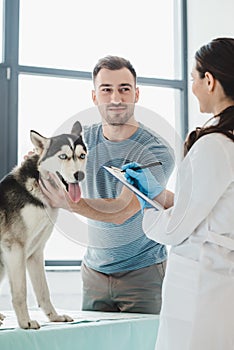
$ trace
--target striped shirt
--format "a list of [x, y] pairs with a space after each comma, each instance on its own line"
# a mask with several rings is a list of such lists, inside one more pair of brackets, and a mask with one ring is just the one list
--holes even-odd
[[[84, 137], [88, 150], [88, 155], [86, 173], [86, 179], [83, 183], [82, 188], [83, 198], [116, 198], [120, 193], [123, 185], [103, 168], [103, 166], [113, 166], [120, 167], [126, 163], [135, 161], [141, 164], [146, 164], [155, 161], [159, 161], [163, 164], [150, 169], [161, 185], [166, 185], [174, 166], [174, 155], [172, 150], [165, 140], [153, 131], [140, 123], [136, 132], [128, 139], [118, 142], [113, 142], [106, 139], [103, 135], [101, 122], [93, 125], [84, 127]], [[88, 220], [89, 226], [88, 230], [89, 244], [84, 259], [84, 263], [89, 267], [97, 271], [108, 274], [117, 272], [133, 270], [141, 268], [164, 261], [167, 257], [166, 247], [158, 243], [147, 238], [142, 229], [142, 223], [143, 215], [140, 211], [120, 225], [96, 221], [92, 220]]]

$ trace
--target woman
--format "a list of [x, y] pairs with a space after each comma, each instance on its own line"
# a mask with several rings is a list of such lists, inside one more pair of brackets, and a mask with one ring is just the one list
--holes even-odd
[[[192, 90], [199, 102], [201, 112], [213, 113], [212, 123], [196, 130], [190, 134], [185, 143], [186, 155], [179, 169], [173, 206], [167, 210], [158, 211], [151, 209], [145, 210], [143, 224], [143, 229], [148, 237], [157, 241], [171, 246], [163, 289], [163, 302], [160, 318], [160, 323], [156, 347], [157, 350], [234, 350], [234, 133], [234, 38], [218, 38], [200, 48], [195, 55], [195, 63], [192, 73], [193, 84]], [[149, 169], [134, 171], [134, 164], [125, 165], [127, 179], [135, 183], [137, 187], [147, 195], [158, 200], [167, 196], [167, 191], [160, 186], [151, 174]], [[141, 208], [148, 207], [141, 199]]]

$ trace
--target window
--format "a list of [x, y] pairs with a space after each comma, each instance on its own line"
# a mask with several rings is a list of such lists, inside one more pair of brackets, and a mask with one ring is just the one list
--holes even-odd
[[180, 42], [179, 29], [180, 19], [177, 12], [180, 6], [180, 2], [173, 0], [166, 0], [155, 3], [155, 0], [146, 0], [145, 3], [121, 0], [111, 7], [109, 0], [89, 1], [82, 2], [75, 0], [60, 1], [54, 0], [42, 0], [38, 1], [20, 0], [20, 36], [19, 63], [23, 65], [38, 66], [84, 71], [90, 71], [95, 64], [97, 59], [111, 53], [131, 59], [136, 67], [139, 76], [143, 76], [163, 78], [181, 78], [180, 65], [174, 64], [180, 57]]
[[[8, 31], [9, 42], [7, 47], [9, 54], [4, 58], [2, 67], [10, 67], [9, 74], [4, 74], [10, 83], [10, 96], [4, 100], [6, 115], [4, 120], [8, 120], [8, 137], [11, 141], [1, 157], [8, 162], [8, 170], [32, 148], [29, 135], [30, 130], [33, 129], [45, 136], [53, 135], [64, 122], [75, 115], [82, 119], [81, 123], [94, 122], [98, 116], [92, 104], [91, 95], [92, 84], [91, 71], [99, 58], [109, 54], [126, 57], [131, 61], [137, 72], [140, 91], [140, 99], [136, 109], [136, 118], [151, 127], [157, 129], [156, 114], [162, 117], [169, 127], [176, 130], [183, 138], [187, 131], [187, 110], [186, 31], [186, 0], [166, 0], [158, 2], [149, 0], [138, 2], [119, 0], [117, 5], [110, 6], [110, 2], [106, 0], [80, 2], [76, 0], [40, 0], [34, 1], [28, 0], [0, 1], [0, 22], [3, 17], [3, 9], [5, 4], [5, 27]], [[81, 260], [84, 253], [86, 244], [85, 239], [81, 236], [79, 246], [66, 238], [66, 232], [57, 225], [52, 236], [47, 245], [45, 256], [47, 260]], [[84, 233], [86, 229], [82, 219], [74, 215], [77, 225], [77, 231]], [[173, 187], [174, 179], [173, 175], [169, 184]], [[5, 40], [0, 34], [0, 44]], [[14, 19], [13, 30], [11, 23]]]

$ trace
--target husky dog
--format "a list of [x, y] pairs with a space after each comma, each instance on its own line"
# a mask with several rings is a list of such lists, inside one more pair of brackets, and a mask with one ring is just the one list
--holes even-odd
[[[26, 269], [28, 270], [38, 303], [50, 321], [65, 322], [72, 321], [72, 318], [66, 315], [58, 315], [50, 300], [49, 291], [45, 277], [43, 251], [46, 242], [50, 236], [57, 216], [58, 210], [49, 206], [38, 184], [38, 180], [48, 179], [48, 172], [56, 174], [67, 190], [71, 199], [76, 202], [80, 200], [80, 193], [79, 182], [85, 178], [85, 171], [87, 150], [81, 135], [82, 129], [81, 124], [77, 121], [72, 128], [71, 134], [64, 134], [52, 137], [46, 138], [34, 131], [30, 132], [31, 140], [35, 147], [35, 154], [27, 158], [20, 166], [13, 169], [0, 183], [0, 281], [6, 269], [9, 279], [12, 297], [12, 302], [17, 318], [20, 327], [26, 329], [40, 329], [38, 322], [30, 319], [27, 306], [26, 283]], [[5, 317], [0, 313], [0, 325]]]

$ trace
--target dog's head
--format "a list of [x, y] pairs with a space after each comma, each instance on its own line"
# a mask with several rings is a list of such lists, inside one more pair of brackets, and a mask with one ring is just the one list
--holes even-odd
[[70, 198], [75, 202], [78, 202], [80, 198], [80, 191], [79, 182], [83, 180], [85, 176], [86, 159], [87, 155], [87, 150], [82, 138], [81, 131], [82, 133], [82, 127], [79, 121], [76, 121], [73, 126], [70, 134], [63, 134], [49, 138], [44, 137], [35, 131], [31, 130], [30, 134], [31, 140], [35, 147], [36, 152], [39, 156], [38, 169], [42, 178], [48, 178], [48, 173], [54, 173], [64, 185], [69, 194]]

